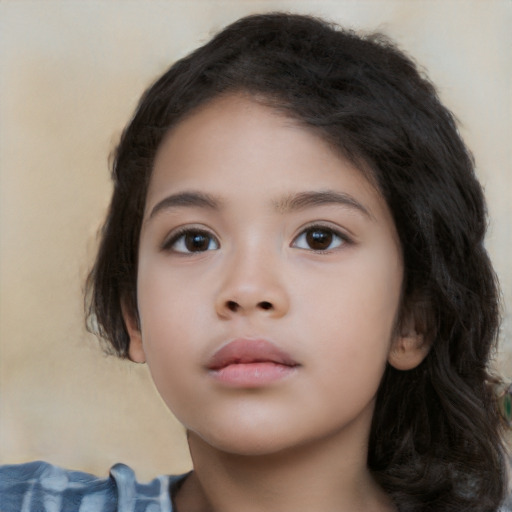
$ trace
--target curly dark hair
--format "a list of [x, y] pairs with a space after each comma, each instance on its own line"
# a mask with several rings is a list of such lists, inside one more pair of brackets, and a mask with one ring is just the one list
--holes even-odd
[[402, 512], [496, 512], [507, 488], [500, 415], [491, 385], [495, 380], [487, 368], [497, 340], [500, 319], [497, 281], [483, 243], [486, 226], [486, 209], [482, 190], [475, 176], [473, 159], [461, 139], [453, 115], [441, 103], [432, 84], [418, 70], [413, 61], [382, 35], [360, 35], [309, 16], [274, 13], [245, 17], [226, 28], [206, 44], [176, 63], [144, 93], [134, 116], [121, 137], [113, 165], [114, 191], [95, 265], [88, 279], [87, 310], [99, 336], [107, 340], [111, 351], [121, 357], [128, 357], [129, 339], [121, 311], [121, 301], [137, 316], [136, 284], [139, 237], [147, 188], [156, 151], [169, 129], [202, 104], [224, 93], [244, 92], [298, 120], [336, 147], [376, 184], [390, 208], [401, 241], [404, 263], [403, 310], [413, 311], [433, 347], [421, 365], [412, 371], [399, 371], [388, 365], [379, 389], [370, 438], [368, 466]]

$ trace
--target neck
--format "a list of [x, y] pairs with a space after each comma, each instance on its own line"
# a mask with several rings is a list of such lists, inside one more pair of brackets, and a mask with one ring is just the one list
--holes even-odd
[[193, 433], [189, 434], [189, 443], [195, 471], [185, 482], [176, 499], [178, 512], [263, 512], [295, 512], [305, 510], [312, 510], [320, 512], [391, 512], [395, 510], [389, 499], [375, 482], [366, 466], [366, 440], [360, 440], [361, 444], [340, 447], [339, 439], [335, 437], [329, 443], [324, 439], [320, 448], [316, 442], [267, 455], [241, 455], [228, 453], [215, 449]]

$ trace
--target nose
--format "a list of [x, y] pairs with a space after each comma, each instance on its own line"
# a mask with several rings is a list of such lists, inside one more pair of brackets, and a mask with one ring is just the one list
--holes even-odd
[[283, 275], [276, 260], [267, 254], [251, 252], [251, 254], [239, 255], [233, 261], [228, 263], [224, 279], [218, 293], [215, 306], [218, 316], [225, 319], [239, 316], [264, 315], [274, 318], [284, 317], [289, 308], [289, 297], [284, 282]]

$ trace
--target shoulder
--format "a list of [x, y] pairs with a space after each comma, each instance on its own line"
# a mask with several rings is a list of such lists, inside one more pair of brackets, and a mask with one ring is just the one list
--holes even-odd
[[[44, 462], [32, 462], [27, 464], [0, 466], [0, 501], [2, 511], [10, 512], [18, 511], [31, 512], [41, 508], [42, 504], [46, 510], [65, 511], [74, 509], [81, 512], [95, 509], [99, 512], [116, 511], [116, 491], [115, 484], [108, 478], [99, 478], [89, 474], [75, 471], [68, 471]], [[88, 503], [95, 503], [92, 508]]]
[[132, 468], [122, 464], [117, 464], [111, 468], [109, 476], [104, 479], [84, 472], [66, 470], [44, 462], [32, 462], [25, 464], [0, 466], [0, 509], [4, 512], [35, 512], [41, 510], [41, 505], [49, 512], [122, 512], [135, 510], [139, 512], [172, 512], [170, 493], [170, 486], [183, 477], [161, 476], [148, 483], [138, 483]]
[[512, 494], [507, 497], [502, 506], [499, 510], [499, 512], [512, 512]]

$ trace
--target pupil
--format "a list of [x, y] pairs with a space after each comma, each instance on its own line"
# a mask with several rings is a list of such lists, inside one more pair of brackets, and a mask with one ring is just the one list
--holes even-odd
[[332, 233], [328, 231], [322, 230], [314, 230], [308, 232], [306, 236], [308, 244], [312, 249], [323, 250], [329, 247], [332, 241]]
[[204, 251], [208, 249], [209, 242], [209, 238], [205, 235], [200, 233], [190, 233], [185, 236], [185, 243], [187, 250], [192, 251], [190, 252], [197, 251]]

